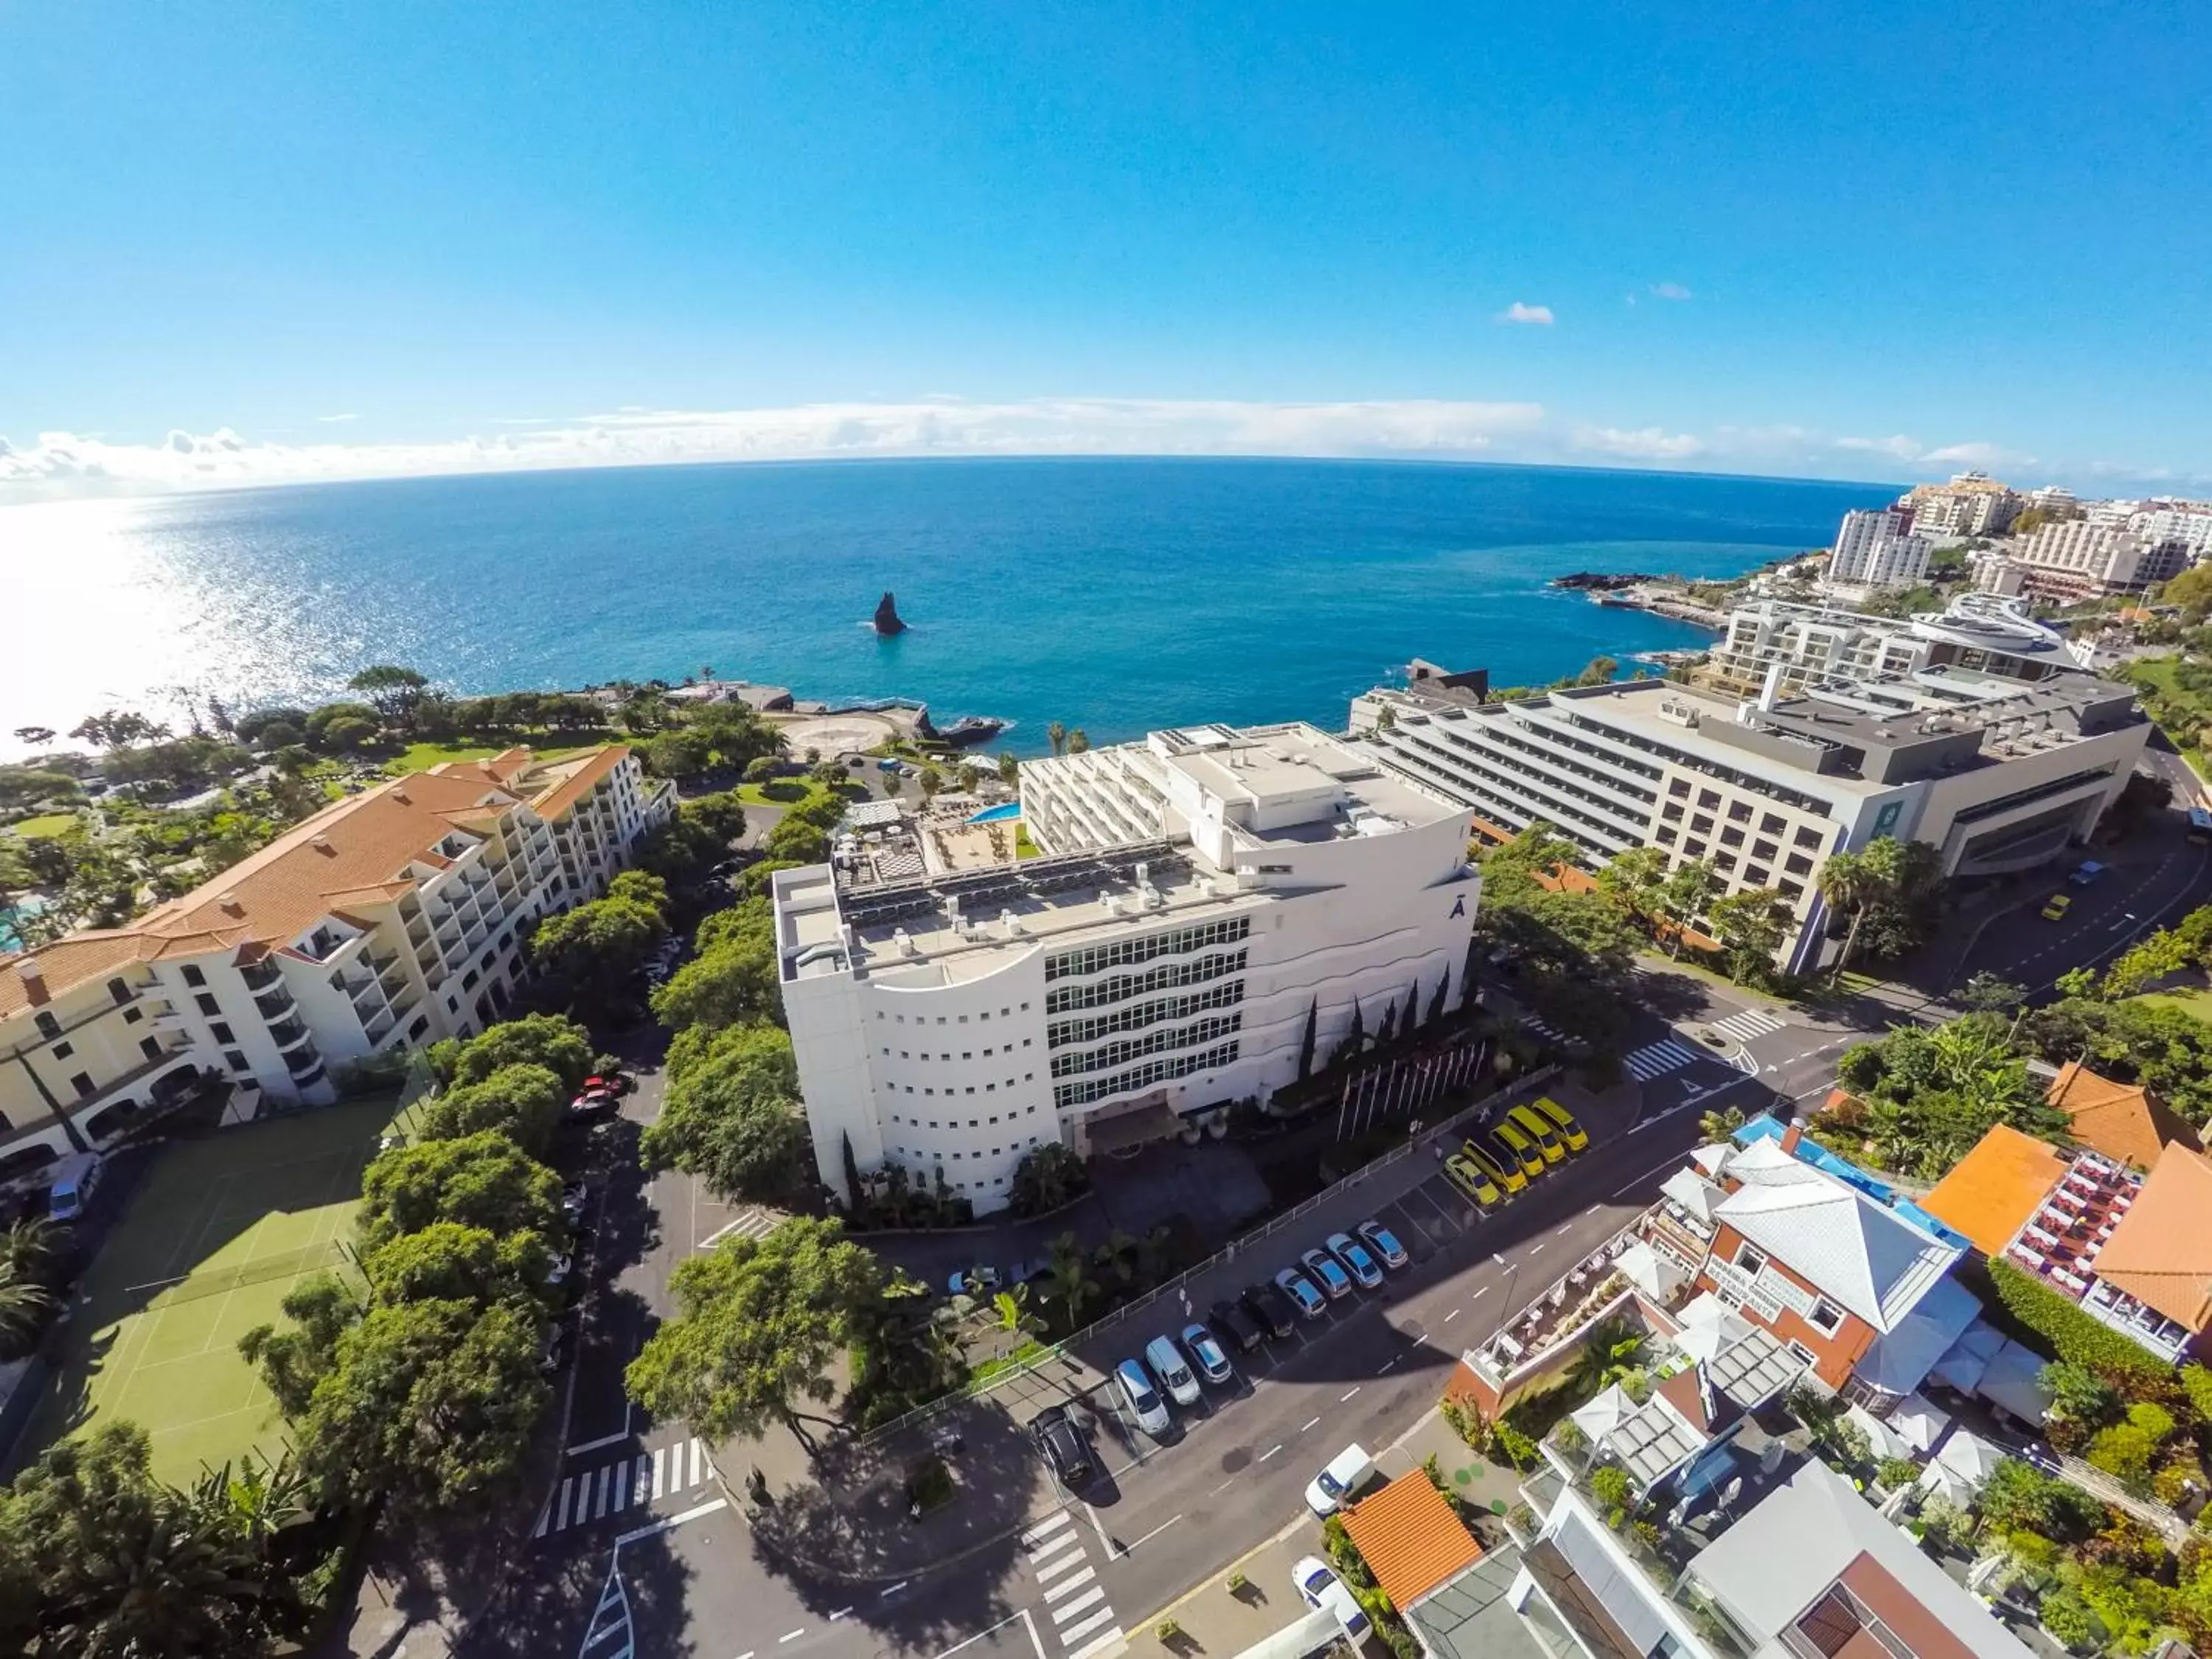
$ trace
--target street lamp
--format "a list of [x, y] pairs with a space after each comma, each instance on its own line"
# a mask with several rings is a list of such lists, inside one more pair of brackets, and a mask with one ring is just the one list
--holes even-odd
[[1506, 1269], [1507, 1277], [1504, 1292], [1501, 1299], [1500, 1314], [1492, 1332], [1492, 1341], [1501, 1333], [1511, 1312], [1510, 1300], [1513, 1288], [1517, 1279], [1518, 1262], [1508, 1263], [1500, 1253], [1493, 1252], [1492, 1260], [1496, 1264]]

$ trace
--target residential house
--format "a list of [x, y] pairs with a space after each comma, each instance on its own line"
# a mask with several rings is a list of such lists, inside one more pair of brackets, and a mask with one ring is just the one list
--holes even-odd
[[2081, 1144], [2138, 1170], [2148, 1171], [2158, 1164], [2166, 1146], [2178, 1143], [2192, 1151], [2201, 1150], [2200, 1136], [2191, 1126], [2141, 1085], [2118, 1083], [2090, 1071], [2078, 1060], [2064, 1065], [2047, 1091], [2047, 1103], [2068, 1115], [2071, 1136]]
[[2096, 1260], [2097, 1283], [2083, 1298], [2084, 1308], [2171, 1360], [2212, 1350], [2212, 1161], [2178, 1142], [2167, 1145], [2132, 1202], [2122, 1213]]
[[2002, 1256], [2072, 1168], [2074, 1159], [2049, 1143], [2001, 1123], [1992, 1127], [1920, 1202], [1922, 1207], [1963, 1237], [1986, 1257]]
[[1359, 1553], [1394, 1607], [1405, 1611], [1480, 1558], [1483, 1549], [1424, 1470], [1417, 1468], [1342, 1510], [1346, 1528]]
[[2030, 1659], [2031, 1650], [1909, 1536], [1869, 1504], [1853, 1486], [1818, 1461], [1811, 1460], [1692, 1559], [1683, 1579], [1683, 1592], [1702, 1601], [1741, 1651], [1757, 1659]]
[[599, 893], [644, 833], [674, 810], [667, 786], [647, 786], [627, 748], [611, 744], [548, 763], [520, 749], [481, 761], [445, 763], [335, 802], [207, 883], [118, 928], [78, 932], [35, 951], [0, 957], [0, 1177], [27, 1177], [70, 1149], [105, 1143], [210, 1080], [234, 1091], [230, 1118], [251, 1117], [265, 1103], [322, 1103], [336, 1097], [333, 1067], [479, 1030], [509, 1007], [530, 923]]
[[[1628, 1551], [1579, 1492], [1570, 1486], [1552, 1502], [1539, 1535], [1522, 1553], [1521, 1571], [1507, 1590], [1507, 1601], [1550, 1659], [1742, 1659], [1741, 1654], [1715, 1644], [1701, 1626], [1696, 1608], [1671, 1595]], [[1451, 1659], [1480, 1659], [1480, 1656], [1455, 1652]]]

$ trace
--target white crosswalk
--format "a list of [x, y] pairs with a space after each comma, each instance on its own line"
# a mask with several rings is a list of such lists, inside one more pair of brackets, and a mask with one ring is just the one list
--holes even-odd
[[1127, 1646], [1127, 1640], [1088, 1557], [1085, 1540], [1065, 1509], [1035, 1524], [1022, 1534], [1020, 1542], [1039, 1585], [1052, 1628], [1067, 1659], [1108, 1659]]
[[703, 1485], [714, 1472], [702, 1442], [695, 1437], [635, 1454], [629, 1453], [582, 1472], [565, 1477], [550, 1498], [533, 1529], [532, 1538], [541, 1538], [627, 1511]]
[[1524, 1014], [1521, 1021], [1523, 1029], [1551, 1042], [1565, 1046], [1568, 1041], [1565, 1036], [1545, 1022], [1533, 1016]]
[[739, 1210], [732, 1219], [700, 1241], [696, 1248], [707, 1249], [727, 1237], [738, 1236], [757, 1238], [763, 1237], [787, 1218], [785, 1214], [755, 1206], [748, 1206]]
[[1781, 1018], [1760, 1009], [1747, 1009], [1738, 1013], [1714, 1022], [1713, 1028], [1742, 1042], [1747, 1042], [1759, 1036], [1784, 1029], [1786, 1023]]
[[1677, 1038], [1667, 1038], [1632, 1051], [1625, 1057], [1624, 1065], [1633, 1078], [1640, 1082], [1666, 1074], [1705, 1057], [1698, 1048]]

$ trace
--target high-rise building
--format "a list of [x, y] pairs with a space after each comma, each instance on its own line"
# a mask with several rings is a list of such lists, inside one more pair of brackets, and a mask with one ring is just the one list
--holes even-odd
[[1945, 484], [1925, 483], [1916, 487], [1899, 500], [1898, 505], [1913, 511], [1915, 531], [1925, 535], [1978, 537], [2000, 534], [2007, 530], [2026, 505], [2021, 495], [1979, 471], [1957, 474]]
[[2069, 601], [2142, 592], [2187, 568], [2190, 556], [2185, 544], [2176, 540], [2154, 542], [2122, 520], [2076, 518], [2046, 522], [2007, 545], [2002, 556], [1984, 561], [1978, 580], [1987, 592], [2026, 593]]
[[1308, 725], [1242, 728], [1210, 726], [1156, 732], [1142, 741], [1024, 763], [1020, 773], [1024, 824], [1044, 856], [952, 873], [883, 878], [887, 862], [857, 843], [831, 864], [778, 872], [772, 879], [782, 995], [821, 1179], [842, 1192], [853, 1168], [866, 1176], [896, 1168], [912, 1182], [969, 1200], [980, 1212], [1002, 1207], [1023, 1156], [1055, 1141], [1089, 1154], [1191, 1130], [1238, 1099], [1264, 1101], [1346, 1040], [1458, 1002], [1478, 896], [1465, 808]]
[[1972, 701], [1986, 693], [1982, 677], [2032, 683], [2074, 668], [2065, 637], [2028, 616], [2024, 604], [1984, 594], [1968, 594], [1954, 599], [1946, 610], [1902, 619], [1875, 617], [1851, 609], [1760, 599], [1729, 612], [1726, 633], [1709, 653], [1703, 676], [1719, 688], [1747, 694], [1762, 689], [1770, 668], [1781, 664], [1780, 691], [1791, 693], [1830, 679], [1860, 681], [1907, 676], [1932, 695], [1956, 694]]
[[231, 1085], [233, 1116], [251, 1116], [264, 1103], [323, 1103], [335, 1098], [332, 1067], [479, 1030], [504, 1014], [525, 965], [520, 945], [530, 922], [598, 895], [644, 833], [674, 810], [668, 785], [648, 785], [627, 748], [613, 744], [548, 763], [520, 748], [485, 760], [445, 763], [337, 801], [205, 884], [118, 928], [81, 931], [0, 960], [0, 1178], [29, 1173], [75, 1147], [107, 1141], [211, 1080]]
[[1824, 578], [1829, 586], [1873, 589], [1912, 586], [1925, 579], [1931, 548], [1925, 538], [1913, 533], [1914, 515], [1910, 509], [1896, 507], [1846, 512], [1839, 529]]

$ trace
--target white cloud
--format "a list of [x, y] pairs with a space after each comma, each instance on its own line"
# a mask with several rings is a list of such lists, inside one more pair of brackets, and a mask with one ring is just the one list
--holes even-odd
[[1649, 292], [1656, 297], [1672, 301], [1687, 301], [1693, 297], [1691, 290], [1683, 285], [1670, 282], [1662, 282], [1649, 285]]
[[1707, 447], [1701, 439], [1688, 434], [1668, 434], [1657, 426], [1632, 430], [1605, 427], [1583, 426], [1575, 430], [1573, 443], [1578, 450], [1639, 460], [1678, 460], [1705, 453]]
[[1530, 304], [1516, 300], [1504, 310], [1496, 314], [1494, 320], [1501, 324], [1529, 325], [1548, 326], [1554, 323], [1554, 314], [1548, 306]]
[[2021, 466], [2034, 465], [2035, 456], [1988, 442], [1972, 441], [1950, 445], [1928, 451], [1920, 459], [1924, 461], [1984, 468], [1996, 466]]
[[1844, 451], [1871, 453], [1895, 459], [1910, 461], [1919, 459], [1923, 453], [1919, 441], [1901, 434], [1882, 438], [1842, 437], [1834, 441], [1834, 447]]
[[174, 430], [159, 443], [125, 444], [63, 432], [44, 433], [27, 448], [0, 447], [0, 496], [118, 494], [349, 478], [714, 461], [906, 455], [1152, 454], [1466, 458], [1489, 453], [1500, 439], [1536, 439], [1545, 421], [1542, 406], [1529, 403], [1423, 400], [1277, 403], [1074, 398], [987, 404], [950, 401], [834, 404], [720, 411], [622, 410], [533, 429], [501, 431], [444, 441], [375, 444], [248, 442], [227, 428], [203, 436]]
[[326, 424], [352, 422], [360, 417], [354, 411], [319, 416], [315, 417], [318, 422]]

